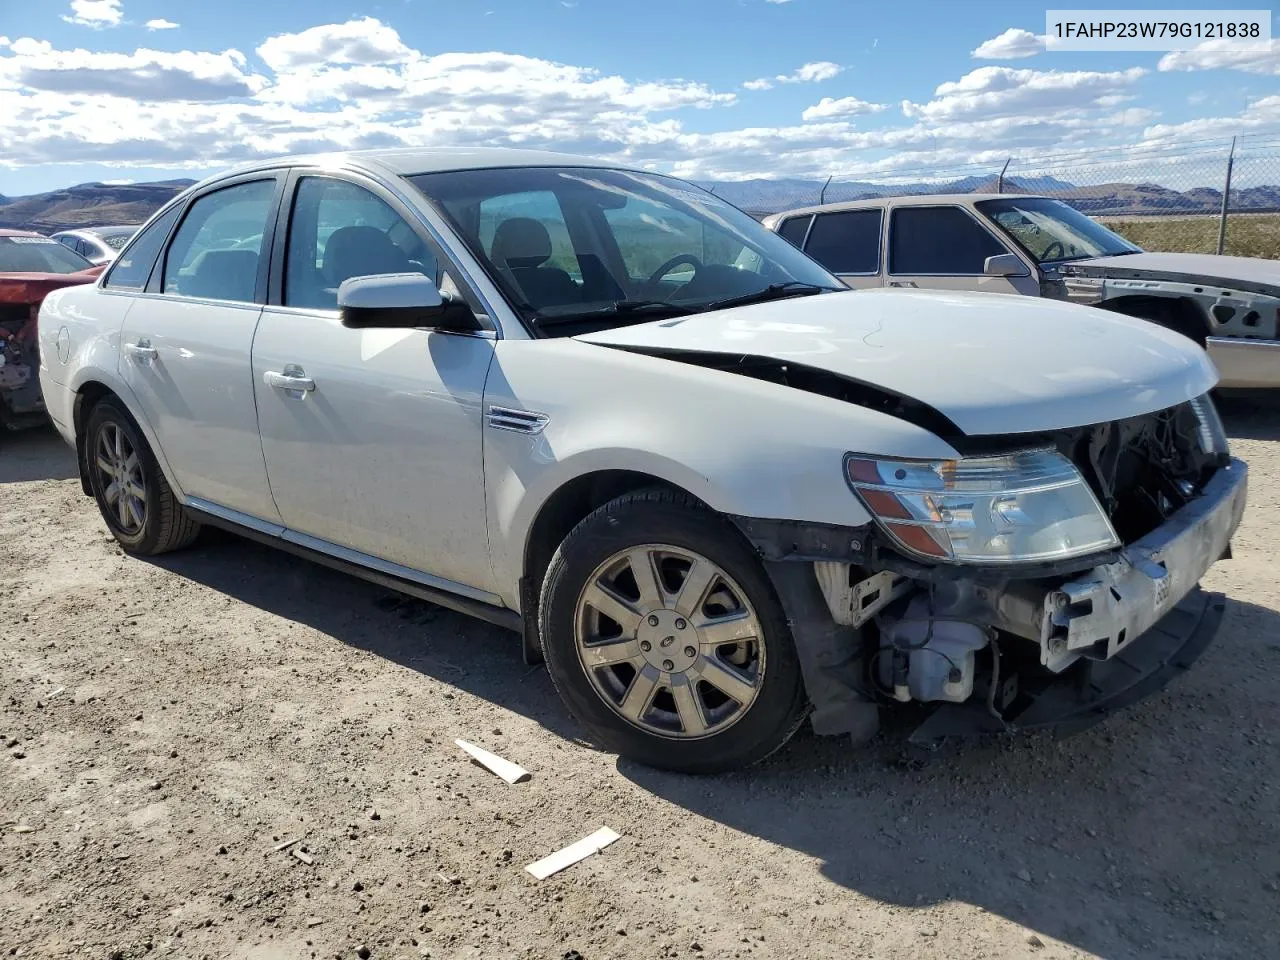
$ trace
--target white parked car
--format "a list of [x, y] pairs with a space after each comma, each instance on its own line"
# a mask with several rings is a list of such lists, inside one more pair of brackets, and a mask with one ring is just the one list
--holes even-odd
[[108, 226], [64, 231], [53, 234], [52, 238], [75, 251], [95, 265], [110, 263], [140, 227], [135, 225]]
[[1216, 373], [1199, 347], [1156, 326], [1067, 304], [958, 293], [849, 292], [815, 262], [716, 196], [673, 178], [570, 157], [528, 152], [400, 150], [281, 160], [243, 168], [195, 186], [155, 215], [95, 286], [52, 292], [39, 317], [44, 397], [112, 534], [129, 551], [147, 556], [191, 544], [202, 524], [220, 525], [521, 632], [527, 657], [544, 657], [565, 703], [601, 744], [653, 766], [704, 773], [756, 762], [784, 744], [809, 712], [819, 733], [869, 735], [883, 706], [918, 700], [933, 706], [920, 735], [1084, 722], [1151, 691], [1193, 660], [1214, 633], [1222, 604], [1195, 584], [1227, 550], [1245, 503], [1246, 465], [1231, 458], [1210, 399]]
[[1044, 197], [1004, 194], [957, 194], [893, 197], [837, 203], [773, 214], [762, 221], [856, 288], [887, 286], [1023, 294], [1079, 303], [1153, 321], [1193, 339], [1206, 349], [1219, 371], [1223, 388], [1280, 387], [1280, 260], [1194, 254], [1146, 252], [1062, 201]]

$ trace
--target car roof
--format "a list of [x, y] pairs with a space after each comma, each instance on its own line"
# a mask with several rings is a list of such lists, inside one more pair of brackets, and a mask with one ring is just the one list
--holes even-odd
[[831, 203], [787, 210], [772, 215], [770, 219], [774, 219], [822, 212], [827, 213], [887, 206], [950, 205], [969, 206], [979, 201], [1003, 198], [1036, 199], [1053, 199], [1037, 195], [1001, 193], [954, 193], [950, 194], [931, 194], [877, 197]]
[[0, 237], [38, 237], [43, 235], [33, 231], [20, 230], [14, 229], [0, 228]]
[[440, 172], [507, 167], [548, 167], [561, 166], [630, 169], [623, 165], [596, 159], [547, 151], [501, 148], [391, 148], [327, 153], [290, 155], [242, 165], [212, 177], [209, 182], [260, 170], [299, 166], [328, 166], [361, 169], [403, 176]]

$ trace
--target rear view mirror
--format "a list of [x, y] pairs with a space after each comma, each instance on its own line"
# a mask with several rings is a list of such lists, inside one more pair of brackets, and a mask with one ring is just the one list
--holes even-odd
[[419, 273], [404, 273], [354, 277], [343, 281], [338, 290], [338, 303], [342, 325], [351, 328], [427, 328], [455, 332], [474, 332], [482, 327], [470, 308], [462, 301], [440, 291], [429, 277]]
[[984, 275], [994, 277], [1025, 276], [1029, 273], [1024, 264], [1016, 255], [1008, 253], [987, 257], [984, 263]]

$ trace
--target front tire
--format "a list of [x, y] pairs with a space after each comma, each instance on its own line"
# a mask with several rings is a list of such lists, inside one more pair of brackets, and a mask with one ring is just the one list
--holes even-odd
[[89, 413], [85, 430], [85, 459], [91, 489], [104, 520], [115, 539], [128, 552], [145, 556], [157, 555], [187, 546], [195, 540], [200, 531], [200, 524], [192, 519], [173, 493], [137, 425], [119, 401], [109, 397], [98, 402]]
[[654, 767], [686, 773], [714, 773], [743, 767], [764, 759], [789, 741], [808, 711], [795, 645], [782, 608], [756, 556], [730, 523], [681, 493], [653, 489], [626, 494], [600, 507], [576, 526], [553, 555], [542, 586], [539, 625], [549, 672], [564, 702], [597, 742], [623, 756]]

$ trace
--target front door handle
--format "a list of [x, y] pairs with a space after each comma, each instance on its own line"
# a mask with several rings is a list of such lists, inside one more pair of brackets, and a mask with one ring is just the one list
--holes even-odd
[[314, 380], [304, 375], [302, 369], [294, 365], [288, 365], [283, 372], [266, 370], [263, 375], [264, 383], [270, 387], [287, 391], [303, 394], [316, 390]]
[[147, 338], [141, 338], [135, 343], [129, 343], [125, 345], [125, 351], [131, 358], [145, 364], [151, 364], [156, 358], [158, 353]]

